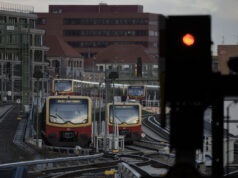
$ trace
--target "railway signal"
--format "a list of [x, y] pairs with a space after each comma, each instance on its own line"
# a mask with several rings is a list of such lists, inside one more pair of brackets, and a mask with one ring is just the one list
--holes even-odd
[[184, 35], [182, 39], [183, 40], [183, 44], [187, 46], [191, 46], [194, 45], [195, 41], [195, 39], [193, 35], [188, 33]]
[[204, 16], [170, 16], [161, 18], [160, 31], [160, 80], [161, 104], [161, 110], [162, 126], [165, 126], [165, 104], [169, 105], [171, 109], [170, 114], [170, 147], [176, 149], [176, 165], [183, 164], [186, 159], [191, 166], [195, 161], [195, 149], [203, 149], [203, 114], [205, 109], [211, 102], [212, 71], [211, 64], [211, 27], [210, 16], [202, 15]]
[[169, 102], [178, 101], [184, 102], [185, 101], [191, 101], [193, 100], [198, 101], [206, 99], [206, 94], [208, 90], [208, 87], [211, 74], [211, 33], [210, 16], [167, 16], [165, 24], [166, 22], [165, 36], [166, 40], [165, 44], [159, 44], [161, 45], [165, 45], [165, 92], [166, 97]]
[[138, 57], [137, 62], [137, 77], [142, 77], [142, 61], [141, 57]]

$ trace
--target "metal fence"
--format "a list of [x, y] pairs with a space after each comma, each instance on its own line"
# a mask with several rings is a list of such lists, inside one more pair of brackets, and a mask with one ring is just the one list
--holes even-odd
[[15, 4], [3, 2], [0, 2], [0, 10], [5, 11], [21, 12], [22, 13], [33, 13], [34, 11], [34, 7], [32, 6], [23, 5], [19, 4]]

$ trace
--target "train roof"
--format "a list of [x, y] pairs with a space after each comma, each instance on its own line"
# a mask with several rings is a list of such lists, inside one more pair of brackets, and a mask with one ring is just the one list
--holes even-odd
[[[56, 80], [70, 80], [85, 84], [98, 85], [105, 86], [105, 83], [103, 82], [98, 82], [86, 81], [82, 80], [70, 79], [53, 79]], [[138, 86], [140, 85], [132, 85], [126, 84], [114, 83], [114, 86], [117, 88], [122, 88], [130, 86]], [[154, 89], [158, 89], [161, 87], [158, 85], [141, 85], [141, 86], [145, 86], [147, 88]]]

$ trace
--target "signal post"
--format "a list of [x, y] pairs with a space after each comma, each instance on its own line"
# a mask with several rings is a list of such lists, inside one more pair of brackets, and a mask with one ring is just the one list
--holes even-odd
[[175, 177], [178, 175], [200, 177], [198, 172], [195, 168], [195, 150], [203, 148], [203, 114], [206, 108], [210, 105], [212, 100], [211, 85], [212, 74], [211, 65], [211, 33], [210, 16], [204, 16], [173, 16], [163, 17], [160, 21], [162, 22], [161, 26], [160, 43], [160, 80], [162, 119], [162, 125], [165, 126], [165, 105], [167, 105], [171, 108], [170, 121], [171, 134], [170, 137], [170, 148], [176, 150], [176, 162], [174, 167], [169, 172], [167, 176], [170, 177]]

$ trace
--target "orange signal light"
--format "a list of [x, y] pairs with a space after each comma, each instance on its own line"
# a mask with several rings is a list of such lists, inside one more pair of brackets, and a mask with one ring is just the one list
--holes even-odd
[[183, 43], [188, 46], [192, 46], [195, 42], [195, 37], [192, 35], [188, 33], [184, 35], [182, 39]]

